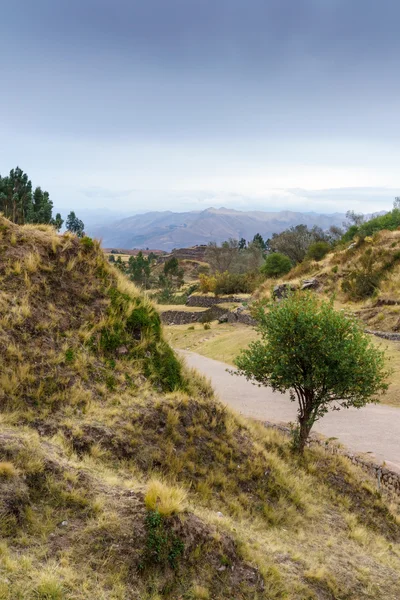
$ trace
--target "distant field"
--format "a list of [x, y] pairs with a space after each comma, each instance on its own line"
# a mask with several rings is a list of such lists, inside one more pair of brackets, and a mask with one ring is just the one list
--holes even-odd
[[239, 324], [220, 324], [213, 322], [209, 330], [205, 330], [203, 325], [197, 323], [191, 326], [183, 325], [169, 326], [165, 327], [165, 334], [170, 344], [176, 348], [191, 350], [205, 356], [231, 364], [241, 349], [257, 338], [257, 335], [253, 328]]
[[[232, 364], [235, 358], [239, 353], [241, 348], [245, 348], [249, 343], [257, 338], [257, 334], [253, 328], [238, 324], [222, 324], [212, 323], [210, 330], [205, 330], [203, 325], [196, 323], [193, 330], [188, 325], [170, 326], [165, 327], [165, 333], [170, 344], [176, 348], [190, 350], [213, 359]], [[393, 372], [390, 378], [390, 386], [388, 392], [381, 399], [382, 403], [400, 407], [400, 343], [384, 340], [371, 336], [371, 339], [376, 346], [384, 350], [387, 358], [387, 365]]]
[[172, 311], [194, 312], [203, 312], [207, 310], [206, 308], [202, 307], [195, 307], [177, 304], [169, 305], [157, 304], [157, 309], [159, 312]]

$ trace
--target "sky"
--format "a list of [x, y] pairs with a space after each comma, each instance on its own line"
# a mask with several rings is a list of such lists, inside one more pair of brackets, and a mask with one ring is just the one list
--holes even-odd
[[0, 175], [19, 164], [35, 184], [49, 191], [57, 209], [126, 214], [156, 210], [200, 210], [209, 206], [243, 209], [295, 210], [331, 213], [352, 209], [368, 213], [390, 209], [394, 195], [400, 195], [400, 38], [398, 31], [400, 4], [399, 0], [156, 0], [6, 0], [1, 3], [0, 34], [1, 83], [0, 104]]

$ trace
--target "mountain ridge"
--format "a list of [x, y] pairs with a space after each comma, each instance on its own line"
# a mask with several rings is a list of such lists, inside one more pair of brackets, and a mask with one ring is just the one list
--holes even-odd
[[313, 212], [297, 212], [288, 210], [280, 211], [241, 211], [233, 209], [210, 207], [204, 210], [183, 212], [163, 211], [154, 211], [138, 214], [118, 220], [107, 225], [89, 227], [88, 233], [101, 240], [104, 247], [144, 248], [151, 247], [169, 251], [175, 248], [187, 247], [196, 244], [206, 244], [212, 241], [219, 243], [230, 238], [242, 238], [251, 239], [256, 233], [260, 233], [264, 238], [269, 238], [274, 233], [279, 233], [289, 227], [301, 224], [312, 226], [316, 225], [324, 229], [328, 228], [333, 225], [341, 226], [345, 218], [345, 213], [322, 214]]

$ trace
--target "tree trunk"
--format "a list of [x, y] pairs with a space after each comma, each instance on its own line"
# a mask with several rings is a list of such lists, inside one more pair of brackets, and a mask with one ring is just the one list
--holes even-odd
[[299, 435], [298, 440], [297, 449], [300, 454], [304, 454], [304, 449], [306, 445], [312, 425], [310, 423], [310, 415], [299, 417]]

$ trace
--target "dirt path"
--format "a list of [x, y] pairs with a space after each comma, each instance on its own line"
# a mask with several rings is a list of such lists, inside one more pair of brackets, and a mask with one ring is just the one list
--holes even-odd
[[[348, 409], [329, 413], [313, 428], [318, 432], [326, 436], [338, 438], [342, 443], [354, 452], [371, 452], [378, 461], [386, 461], [387, 465], [400, 469], [400, 409], [382, 405], [369, 405], [361, 409]], [[243, 377], [233, 376], [225, 371], [231, 367], [226, 364], [189, 351], [180, 350], [179, 353], [184, 356], [189, 366], [194, 367], [199, 371], [210, 378], [214, 388], [222, 401], [241, 414], [258, 419], [276, 422], [295, 422], [297, 405], [289, 401], [288, 397], [278, 393], [274, 393], [270, 388], [260, 388], [251, 384]]]

